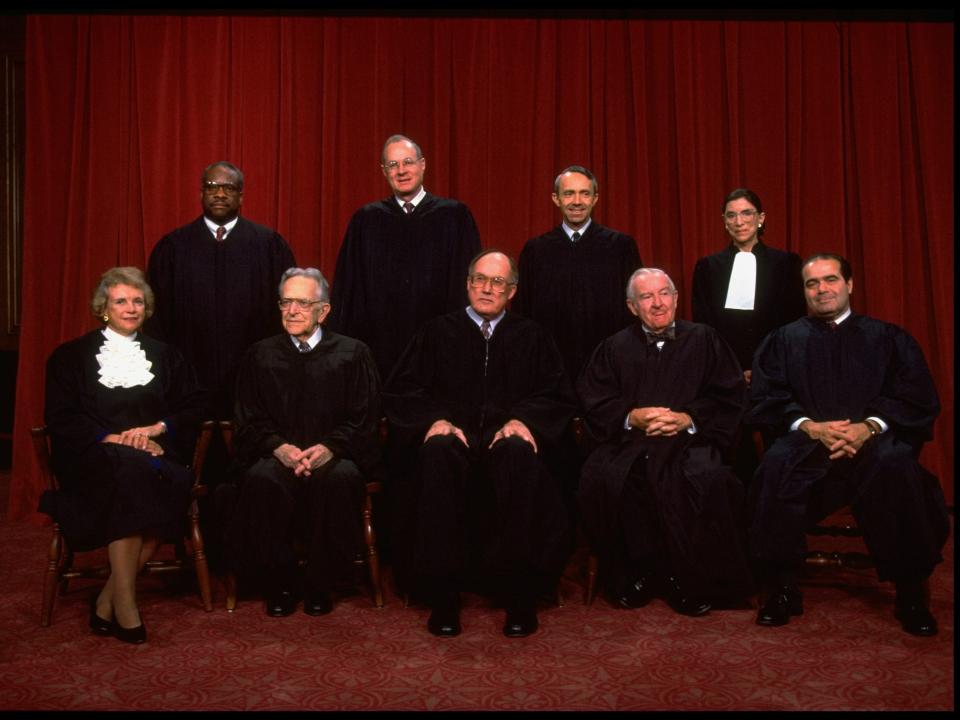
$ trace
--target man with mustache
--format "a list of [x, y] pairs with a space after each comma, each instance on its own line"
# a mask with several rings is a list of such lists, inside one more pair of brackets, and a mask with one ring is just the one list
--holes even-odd
[[917, 462], [921, 445], [932, 437], [932, 426], [941, 406], [920, 346], [898, 326], [852, 312], [849, 304], [854, 282], [848, 261], [836, 254], [817, 254], [808, 259], [801, 269], [809, 315], [772, 332], [758, 349], [753, 360], [750, 421], [766, 426], [781, 435], [765, 453], [751, 486], [754, 511], [750, 533], [751, 552], [760, 565], [765, 598], [755, 621], [762, 626], [781, 626], [804, 611], [797, 582], [807, 526], [849, 503], [881, 580], [894, 581], [896, 589], [895, 615], [906, 632], [926, 637], [937, 633], [937, 623], [929, 608], [924, 584], [938, 562], [950, 527], [941, 484]]

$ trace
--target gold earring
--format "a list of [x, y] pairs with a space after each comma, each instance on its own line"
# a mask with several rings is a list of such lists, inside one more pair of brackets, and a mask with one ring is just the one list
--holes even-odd
[[109, 321], [109, 317], [106, 313], [102, 315], [102, 318], [103, 322], [107, 323]]

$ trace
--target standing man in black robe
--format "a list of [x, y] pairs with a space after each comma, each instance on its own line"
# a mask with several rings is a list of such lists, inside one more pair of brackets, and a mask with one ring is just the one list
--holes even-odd
[[328, 283], [317, 269], [289, 268], [281, 278], [279, 306], [285, 332], [254, 344], [244, 356], [238, 376], [236, 408], [236, 457], [244, 471], [232, 530], [236, 569], [250, 571], [263, 585], [268, 616], [285, 616], [295, 611], [299, 581], [293, 541], [298, 538], [308, 547], [304, 584], [304, 612], [316, 616], [332, 610], [331, 585], [351, 573], [353, 561], [362, 545], [361, 508], [365, 493], [365, 480], [379, 473], [379, 382], [371, 354], [362, 342], [324, 330], [321, 326], [330, 311]]
[[590, 218], [598, 199], [598, 186], [595, 176], [585, 167], [572, 165], [556, 176], [552, 197], [562, 216], [561, 224], [549, 232], [527, 241], [519, 257], [519, 271], [523, 279], [513, 306], [516, 311], [540, 323], [551, 333], [559, 348], [569, 377], [574, 380], [599, 342], [630, 324], [632, 318], [623, 301], [622, 292], [632, 272], [642, 264], [635, 241], [632, 237], [601, 225]]
[[576, 385], [585, 411], [586, 429], [598, 446], [582, 466], [580, 499], [585, 531], [601, 562], [601, 573], [616, 604], [625, 608], [640, 608], [660, 593], [676, 612], [693, 617], [707, 614], [715, 601], [741, 602], [753, 587], [740, 538], [738, 517], [743, 497], [742, 483], [721, 462], [720, 449], [730, 444], [745, 408], [745, 384], [734, 353], [711, 327], [675, 319], [678, 294], [671, 279], [660, 269], [642, 268], [634, 272], [627, 287], [627, 306], [639, 321], [599, 344]]
[[244, 174], [230, 162], [220, 161], [206, 167], [201, 174], [200, 193], [202, 216], [164, 236], [151, 251], [148, 266], [149, 281], [156, 295], [156, 311], [146, 327], [150, 334], [177, 347], [197, 370], [200, 381], [211, 390], [217, 419], [231, 419], [233, 410], [233, 395], [237, 369], [243, 353], [251, 344], [280, 331], [278, 319], [272, 308], [277, 284], [284, 270], [295, 265], [294, 256], [284, 239], [275, 231], [240, 217], [244, 186]]
[[803, 263], [802, 276], [810, 315], [771, 333], [757, 351], [753, 364], [751, 421], [772, 427], [783, 435], [765, 452], [750, 491], [756, 501], [750, 533], [751, 554], [760, 562], [766, 598], [756, 618], [759, 625], [780, 626], [803, 611], [797, 577], [805, 546], [805, 527], [849, 503], [881, 580], [893, 580], [896, 588], [895, 615], [906, 632], [927, 637], [937, 632], [937, 622], [929, 610], [924, 583], [942, 558], [941, 552], [950, 528], [941, 484], [917, 462], [921, 445], [932, 437], [932, 426], [941, 406], [922, 352], [915, 340], [900, 327], [850, 311], [853, 279], [849, 263], [839, 255], [818, 254]]
[[465, 305], [461, 272], [480, 249], [478, 229], [470, 210], [461, 202], [428, 194], [423, 186], [426, 161], [419, 146], [404, 135], [393, 135], [385, 142], [381, 157], [381, 169], [392, 191], [391, 197], [363, 206], [352, 216], [337, 258], [330, 325], [334, 330], [364, 341], [372, 351], [382, 377], [387, 378], [395, 362], [414, 333], [427, 320]]
[[538, 324], [505, 310], [519, 280], [512, 259], [493, 249], [480, 254], [470, 263], [466, 283], [470, 306], [431, 320], [412, 339], [387, 383], [383, 397], [388, 421], [407, 457], [397, 458], [407, 471], [400, 474], [403, 534], [397, 533], [401, 551], [396, 567], [404, 584], [424, 595], [432, 610], [427, 627], [435, 636], [459, 635], [460, 589], [471, 574], [478, 571], [504, 599], [507, 611], [503, 634], [519, 638], [537, 631], [536, 601], [540, 593], [555, 586], [566, 559], [568, 522], [555, 469], [559, 443], [575, 412], [575, 400], [554, 342]]

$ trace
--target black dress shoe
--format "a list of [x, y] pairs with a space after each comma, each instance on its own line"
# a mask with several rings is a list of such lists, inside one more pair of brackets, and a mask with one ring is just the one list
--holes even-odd
[[281, 590], [267, 597], [266, 602], [266, 612], [269, 617], [283, 617], [292, 614], [296, 608], [297, 600], [291, 591], [287, 590]]
[[530, 635], [537, 631], [538, 627], [538, 621], [535, 609], [528, 606], [513, 606], [507, 609], [505, 623], [503, 627], [503, 634], [507, 637], [525, 637]]
[[640, 608], [648, 604], [652, 598], [649, 581], [644, 577], [640, 577], [620, 592], [616, 599], [616, 604], [621, 607], [627, 609], [635, 609]]
[[306, 614], [314, 616], [324, 615], [330, 613], [333, 608], [333, 603], [331, 594], [326, 591], [308, 591], [305, 595], [303, 609]]
[[712, 609], [711, 603], [703, 599], [687, 594], [675, 577], [668, 577], [665, 582], [665, 602], [676, 612], [686, 616], [697, 617], [705, 615]]
[[429, 632], [438, 637], [454, 637], [460, 634], [462, 630], [459, 617], [459, 610], [456, 606], [450, 607], [434, 607], [428, 620], [428, 628]]
[[936, 635], [938, 631], [938, 623], [924, 602], [921, 600], [907, 603], [896, 603], [894, 612], [895, 616], [901, 623], [903, 630], [914, 635], [926, 637]]
[[140, 644], [146, 641], [145, 624], [141, 621], [140, 625], [132, 628], [124, 628], [115, 621], [112, 626], [112, 634], [118, 639], [123, 642], [131, 644]]
[[89, 627], [94, 634], [102, 636], [108, 636], [113, 634], [113, 620], [105, 620], [96, 614], [97, 600], [99, 595], [96, 593], [91, 596], [90, 605]]
[[756, 620], [757, 625], [770, 626], [780, 626], [788, 624], [790, 616], [798, 616], [803, 614], [802, 594], [796, 586], [781, 586], [767, 596], [766, 600], [759, 610]]

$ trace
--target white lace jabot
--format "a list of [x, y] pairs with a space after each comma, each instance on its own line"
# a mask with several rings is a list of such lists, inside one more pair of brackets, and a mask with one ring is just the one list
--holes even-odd
[[109, 388], [121, 387], [128, 388], [147, 384], [155, 377], [150, 371], [152, 364], [146, 357], [145, 353], [135, 335], [124, 336], [106, 327], [102, 330], [105, 340], [97, 356], [101, 384]]

